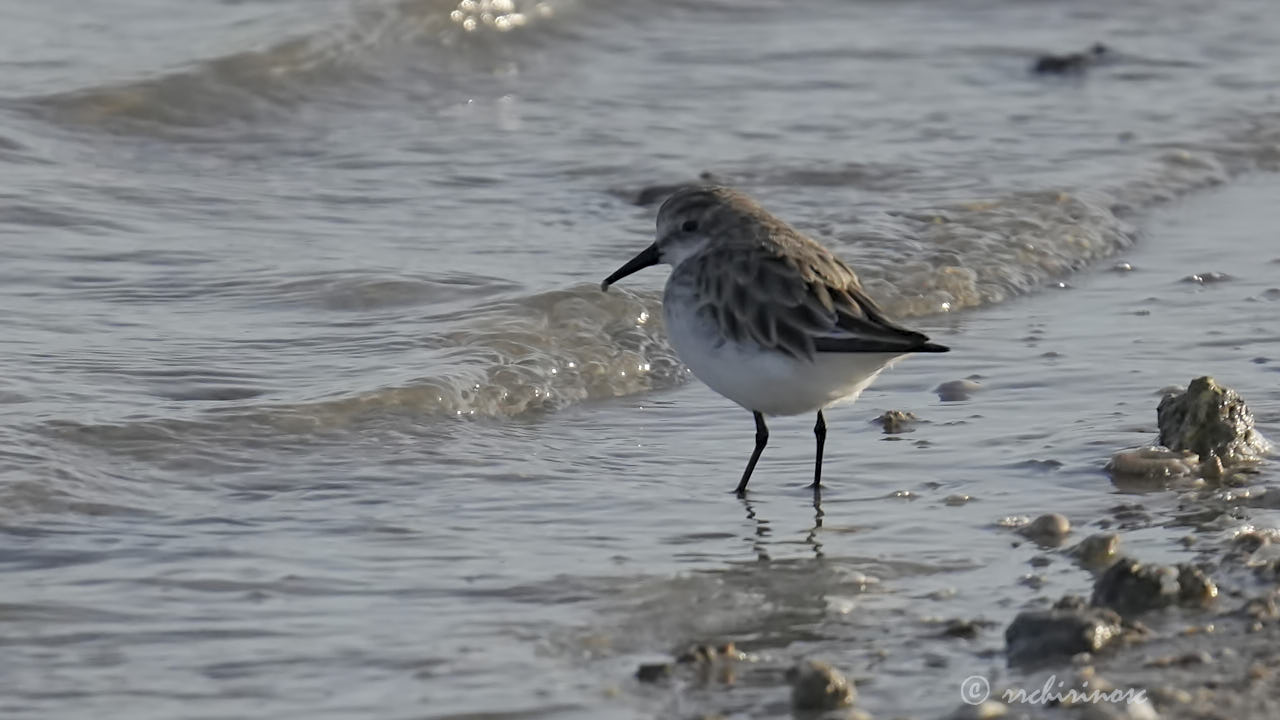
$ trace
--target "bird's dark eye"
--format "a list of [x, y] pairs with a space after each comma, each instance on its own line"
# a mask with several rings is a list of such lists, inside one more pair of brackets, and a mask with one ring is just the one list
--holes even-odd
[[681, 229], [685, 232], [695, 232], [698, 228], [698, 222], [694, 220], [687, 220], [682, 224]]

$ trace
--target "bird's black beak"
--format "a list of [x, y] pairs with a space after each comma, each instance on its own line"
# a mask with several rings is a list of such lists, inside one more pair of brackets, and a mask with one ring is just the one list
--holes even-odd
[[660, 262], [659, 252], [655, 243], [641, 252], [604, 280], [601, 285], [602, 291], [606, 291], [610, 285], [623, 278], [645, 268], [655, 265]]

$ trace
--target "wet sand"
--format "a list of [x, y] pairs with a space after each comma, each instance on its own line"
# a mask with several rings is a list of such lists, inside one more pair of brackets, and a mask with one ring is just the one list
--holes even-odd
[[[747, 501], [748, 521], [758, 524], [758, 559], [723, 571], [710, 583], [695, 575], [682, 581], [697, 590], [667, 588], [677, 599], [650, 596], [630, 611], [629, 622], [595, 639], [610, 648], [618, 631], [651, 634], [639, 643], [656, 651], [607, 662], [621, 696], [663, 716], [787, 716], [786, 668], [797, 658], [823, 658], [859, 684], [854, 707], [875, 717], [941, 717], [960, 707], [960, 681], [973, 674], [988, 678], [996, 698], [1003, 689], [1038, 688], [1053, 674], [1069, 688], [1094, 672], [1093, 685], [1145, 688], [1159, 717], [1273, 717], [1275, 619], [1242, 612], [1244, 603], [1275, 590], [1276, 577], [1259, 578], [1230, 555], [1235, 534], [1249, 527], [1277, 528], [1280, 503], [1253, 498], [1280, 478], [1271, 463], [1232, 478], [1235, 489], [1187, 481], [1113, 482], [1102, 467], [1116, 450], [1155, 442], [1159, 390], [1207, 373], [1238, 390], [1255, 413], [1259, 431], [1280, 437], [1280, 336], [1273, 318], [1280, 307], [1280, 252], [1269, 240], [1280, 221], [1280, 177], [1262, 174], [1163, 208], [1142, 223], [1144, 239], [1132, 252], [1029, 298], [949, 318], [956, 353], [957, 375], [973, 375], [981, 386], [967, 402], [908, 407], [924, 419], [909, 434], [880, 436], [883, 442], [918, 445], [908, 456], [914, 479], [898, 468], [862, 467], [857, 476], [896, 477], [897, 494], [917, 509], [918, 523], [904, 529], [915, 539], [878, 558], [856, 557], [859, 534], [891, 531], [870, 519], [850, 521], [861, 491], [837, 475], [823, 500], [821, 516], [805, 536], [792, 526], [789, 543], [807, 542], [814, 555], [774, 559], [779, 526], [762, 518], [777, 501], [758, 497], [776, 485], [777, 466], [763, 461], [755, 503]], [[1065, 658], [1029, 669], [1006, 667], [1004, 630], [1019, 611], [1047, 607], [1066, 594], [1089, 597], [1100, 568], [1088, 568], [1069, 549], [1096, 532], [1118, 534], [1119, 553], [1149, 563], [1196, 562], [1217, 583], [1222, 594], [1205, 610], [1175, 608], [1139, 614], [1146, 633], [1140, 641], [1102, 651], [1097, 658]], [[732, 683], [676, 665], [674, 679], [648, 685], [628, 677], [638, 661], [664, 659], [652, 635], [657, 628], [675, 652], [686, 643], [731, 641], [751, 659], [739, 663]], [[1035, 542], [1012, 527], [1047, 511], [1065, 513], [1073, 527], [1061, 544]], [[941, 550], [958, 515], [963, 524], [988, 519], [973, 541], [970, 568]], [[988, 474], [941, 460], [957, 444], [966, 444], [1004, 471]], [[907, 364], [877, 386], [897, 398], [920, 385]], [[1059, 717], [1083, 710], [1014, 704], [1010, 716]], [[768, 608], [752, 622], [735, 619], [747, 597]], [[833, 467], [859, 466], [858, 452], [845, 450]], [[803, 507], [798, 482], [790, 482], [785, 502]], [[657, 617], [647, 603], [684, 616], [679, 623]], [[837, 436], [844, 446], [871, 442], [865, 433]], [[910, 569], [912, 559], [934, 569], [922, 574]], [[787, 471], [804, 467], [796, 456]]]
[[[1081, 678], [1090, 678], [1094, 686], [1146, 689], [1153, 708], [1164, 718], [1272, 718], [1280, 709], [1280, 652], [1275, 645], [1280, 632], [1276, 610], [1277, 574], [1270, 568], [1270, 542], [1280, 524], [1280, 504], [1274, 496], [1278, 472], [1271, 462], [1218, 479], [1121, 484], [1116, 487], [1135, 496], [1128, 507], [1093, 519], [1090, 525], [1118, 531], [1122, 553], [1147, 561], [1189, 563], [1205, 572], [1218, 587], [1218, 597], [1205, 608], [1174, 608], [1134, 614], [1149, 632], [1130, 645], [1032, 672], [1009, 673], [1007, 683], [1020, 687], [1039, 687], [1049, 672], [1078, 686]], [[1280, 270], [1273, 238], [1280, 211], [1270, 199], [1280, 186], [1274, 177], [1260, 176], [1182, 204], [1158, 215], [1148, 228], [1153, 241], [1170, 241], [1171, 254], [1158, 258], [1133, 253], [1134, 272], [1175, 274], [1194, 266], [1202, 269], [1184, 274], [1180, 281], [1190, 289], [1179, 301], [1158, 304], [1145, 319], [1158, 314], [1172, 315], [1185, 333], [1166, 338], [1164, 352], [1175, 358], [1195, 346], [1214, 349], [1201, 370], [1233, 381], [1255, 410], [1261, 432], [1272, 439], [1280, 428], [1280, 328], [1274, 320], [1280, 295]], [[1202, 293], [1230, 294], [1229, 303], [1195, 302]], [[1137, 717], [1137, 710], [1113, 707], [1099, 717]], [[1072, 592], [1089, 597], [1091, 577], [1083, 579]], [[1139, 282], [1139, 291], [1168, 296], [1168, 291]], [[1146, 333], [1135, 333], [1134, 344], [1157, 340]], [[1141, 420], [1154, 418], [1153, 404]]]

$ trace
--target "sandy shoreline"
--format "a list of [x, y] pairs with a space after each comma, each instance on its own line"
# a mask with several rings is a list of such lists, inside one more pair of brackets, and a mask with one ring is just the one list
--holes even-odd
[[[1203, 604], [1130, 613], [1145, 631], [1137, 639], [1097, 653], [1052, 662], [1034, 671], [1012, 671], [1006, 679], [1007, 686], [1036, 688], [1055, 673], [1070, 688], [1091, 680], [1093, 687], [1147, 689], [1149, 706], [1116, 705], [1076, 706], [1089, 717], [1270, 718], [1280, 713], [1280, 653], [1275, 642], [1280, 633], [1276, 573], [1270, 558], [1280, 505], [1274, 496], [1275, 466], [1266, 462], [1218, 480], [1183, 479], [1157, 483], [1144, 489], [1125, 488], [1140, 495], [1135, 502], [1118, 504], [1109, 517], [1095, 518], [1088, 525], [1113, 528], [1120, 540], [1119, 554], [1150, 560], [1124, 546], [1127, 535], [1144, 531], [1190, 567], [1204, 573], [1217, 587], [1216, 597]], [[1203, 238], [1171, 249], [1170, 257], [1200, 263], [1205, 269], [1184, 280], [1191, 285], [1253, 281], [1262, 292], [1244, 295], [1241, 302], [1260, 305], [1276, 300], [1280, 272], [1272, 257], [1257, 257], [1280, 214], [1264, 197], [1280, 185], [1273, 176], [1256, 176], [1156, 216], [1149, 242], [1157, 247], [1171, 234]], [[1250, 328], [1250, 318], [1227, 311], [1215, 325], [1188, 324], [1199, 339], [1243, 356], [1259, 368], [1275, 365], [1280, 335], [1263, 325]], [[1260, 428], [1273, 436], [1278, 407], [1275, 383], [1244, 380], [1243, 391], [1258, 410]], [[1054, 717], [1042, 706], [1031, 711], [1012, 704], [1009, 712], [1034, 717]], [[1155, 410], [1155, 402], [1144, 413], [1138, 408], [1136, 421], [1149, 421]], [[1075, 592], [1087, 598], [1092, 588], [1082, 583]], [[1231, 371], [1210, 366], [1205, 371]], [[1177, 226], [1176, 233], [1161, 233]]]
[[[1020, 340], [1050, 365], [1047, 374], [1071, 377], [1080, 384], [1079, 396], [1104, 404], [1092, 416], [1080, 413], [1071, 430], [1091, 457], [1024, 465], [1030, 482], [1068, 478], [1077, 490], [1038, 505], [1030, 488], [970, 485], [986, 512], [1000, 514], [985, 530], [1008, 543], [1011, 556], [1007, 568], [988, 567], [991, 588], [956, 587], [941, 591], [901, 584], [892, 591], [916, 597], [897, 613], [900, 626], [871, 642], [865, 631], [838, 642], [793, 643], [783, 651], [754, 643], [748, 633], [688, 636], [688, 642], [731, 641], [745, 659], [735, 685], [762, 683], [768, 716], [781, 711], [787, 688], [784, 671], [798, 656], [825, 660], [854, 679], [861, 693], [850, 708], [823, 717], [972, 717], [979, 708], [959, 702], [962, 679], [979, 675], [990, 685], [991, 699], [1014, 699], [1007, 707], [981, 706], [982, 711], [1010, 717], [1270, 718], [1280, 706], [1280, 650], [1275, 650], [1277, 573], [1256, 569], [1258, 555], [1241, 551], [1242, 544], [1280, 525], [1280, 504], [1264, 492], [1278, 478], [1272, 462], [1216, 482], [1185, 480], [1113, 483], [1102, 469], [1110, 455], [1126, 447], [1154, 443], [1159, 388], [1208, 373], [1237, 389], [1255, 412], [1259, 431], [1274, 438], [1280, 419], [1280, 396], [1275, 381], [1280, 365], [1280, 334], [1266, 324], [1280, 295], [1280, 251], [1265, 250], [1280, 213], [1268, 199], [1280, 190], [1280, 177], [1260, 174], [1159, 210], [1145, 224], [1145, 241], [1132, 253], [1025, 300], [955, 318], [959, 341], [990, 331], [1008, 332], [1024, 308], [1032, 331]], [[1202, 608], [1176, 607], [1131, 613], [1135, 631], [1093, 655], [1049, 657], [1031, 667], [1008, 667], [1004, 632], [1018, 611], [1046, 609], [1068, 594], [1088, 599], [1106, 566], [1082, 562], [1073, 550], [1085, 537], [1110, 533], [1118, 538], [1117, 554], [1149, 565], [1183, 563], [1211, 578], [1219, 593]], [[679, 706], [725, 717], [739, 717], [746, 707], [719, 696], [735, 684], [692, 680], [688, 668], [716, 665], [715, 659], [673, 663], [673, 676], [635, 688], [645, 705], [674, 693]], [[1143, 703], [1079, 703], [1069, 708], [1029, 693], [1048, 682], [1058, 689], [1142, 690]], [[1090, 384], [1107, 385], [1130, 364], [1163, 379], [1142, 392], [1142, 402], [1123, 399], [1110, 408]], [[982, 394], [1000, 395], [1035, 380], [1020, 378], [1006, 360], [1001, 368], [979, 371], [981, 389], [971, 404], [978, 417], [999, 413]], [[1035, 542], [1012, 529], [1042, 511], [1069, 515], [1072, 529], [1060, 542]], [[945, 429], [927, 421], [899, 439], [939, 442]], [[991, 440], [995, 446], [1036, 443], [1036, 433], [1020, 438]], [[965, 493], [952, 493], [941, 504], [967, 505]], [[911, 686], [928, 690], [909, 699], [901, 694]]]

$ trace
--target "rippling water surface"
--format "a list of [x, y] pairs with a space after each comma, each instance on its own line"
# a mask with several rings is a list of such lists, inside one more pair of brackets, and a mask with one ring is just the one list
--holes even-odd
[[[967, 648], [928, 640], [931, 618], [1009, 613], [1033, 596], [1009, 561], [1010, 536], [992, 527], [1005, 515], [1060, 509], [1083, 522], [1120, 500], [1100, 467], [1111, 450], [1146, 439], [1159, 387], [1210, 372], [1240, 389], [1265, 423], [1280, 423], [1274, 307], [1280, 281], [1270, 172], [1280, 168], [1280, 12], [1269, 0], [1022, 3], [1005, 0], [822, 3], [568, 0], [128, 2], [83, 5], [60, 1], [0, 10], [0, 560], [0, 707], [5, 717], [681, 717], [707, 711], [767, 718], [789, 715], [779, 670], [789, 658], [820, 653], [854, 672], [869, 711], [935, 714], [955, 705], [957, 679], [997, 663], [998, 631]], [[596, 283], [649, 241], [655, 207], [636, 205], [647, 187], [693, 180], [704, 172], [743, 188], [856, 264], [876, 297], [957, 350], [904, 363], [851, 408], [834, 411], [822, 507], [809, 503], [810, 419], [778, 420], [747, 504], [728, 496], [751, 445], [750, 416], [689, 379], [662, 332], [657, 269], [602, 295]], [[733, 640], [762, 659], [739, 686], [638, 686], [634, 666], [691, 642]], [[1103, 40], [1111, 59], [1078, 77], [1035, 77], [1027, 69], [1038, 52], [1079, 50]], [[888, 407], [913, 411], [927, 421], [912, 434], [887, 436], [867, 421]], [[940, 403], [931, 388], [970, 375], [985, 385], [969, 402]], [[1239, 280], [1212, 286], [1176, 280], [1208, 269]], [[1063, 591], [1081, 572], [1064, 565], [1042, 592]], [[1099, 274], [1122, 253], [1145, 273]]]

